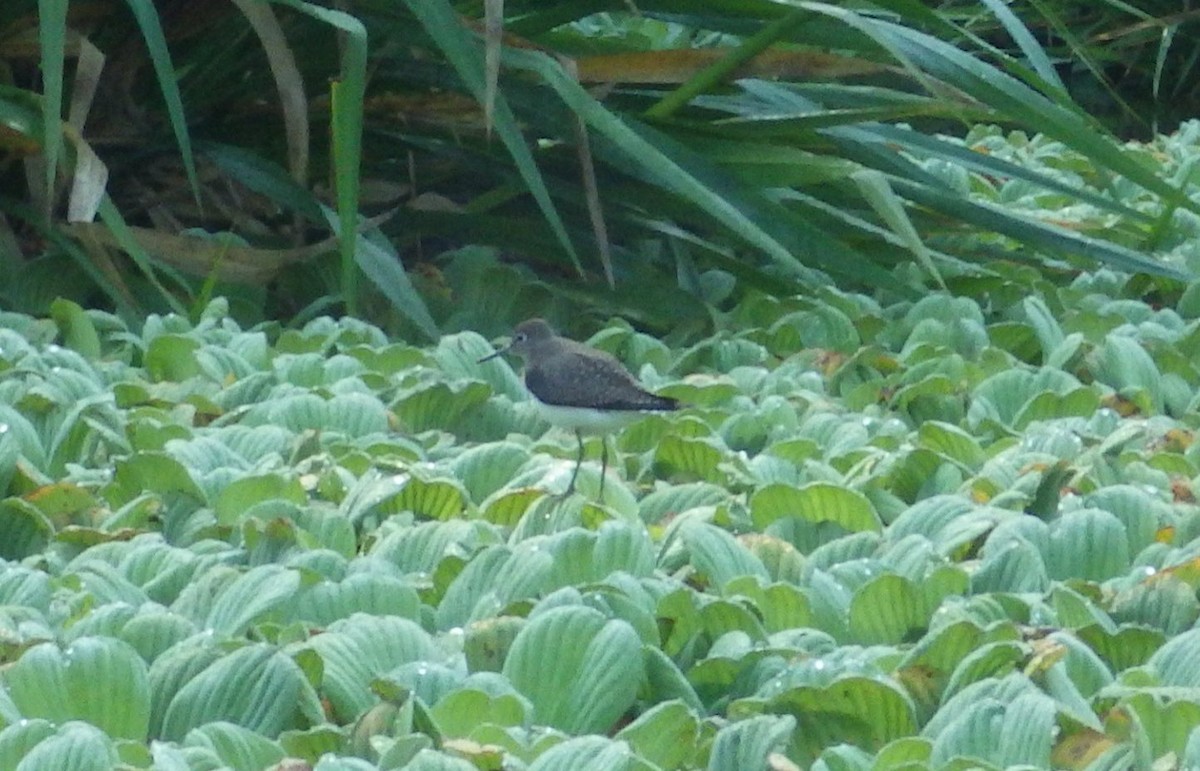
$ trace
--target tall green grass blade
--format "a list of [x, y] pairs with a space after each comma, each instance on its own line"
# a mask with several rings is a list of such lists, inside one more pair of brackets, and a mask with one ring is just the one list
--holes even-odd
[[[956, 219], [988, 227], [1017, 238], [1028, 235], [1044, 246], [1061, 249], [1127, 269], [1144, 269], [1154, 273], [1174, 275], [1171, 269], [1148, 261], [1137, 253], [1038, 223], [1035, 229], [1030, 221], [997, 207], [980, 208], [972, 212], [973, 202], [953, 191], [939, 178], [929, 173], [896, 150], [897, 146], [910, 148], [915, 154], [946, 158], [953, 162], [988, 174], [1026, 179], [1117, 213], [1148, 227], [1156, 220], [1094, 192], [1074, 187], [1021, 167], [909, 129], [878, 123], [824, 127], [818, 132], [837, 142], [840, 156], [906, 181], [906, 185], [892, 184], [894, 190], [926, 190], [920, 202]], [[745, 126], [751, 126], [754, 116], [765, 115], [786, 121], [793, 114], [820, 114], [821, 105], [809, 100], [794, 87], [757, 80], [739, 81], [748, 96], [704, 97], [702, 105], [748, 117]], [[732, 121], [717, 121], [715, 128], [723, 135]], [[846, 99], [865, 94], [834, 94]], [[872, 234], [880, 235], [872, 229], [865, 229]]]
[[494, 108], [498, 87], [504, 24], [504, 0], [484, 0], [485, 52], [485, 94], [483, 103], [485, 118], [485, 129], [490, 134], [493, 121]]
[[797, 9], [767, 23], [758, 32], [746, 39], [721, 59], [702, 69], [679, 87], [667, 95], [646, 111], [645, 116], [651, 119], [661, 119], [672, 115], [698, 95], [708, 92], [721, 84], [738, 68], [774, 44], [801, 21], [812, 14]]
[[[1031, 169], [973, 150], [960, 144], [906, 127], [872, 121], [882, 117], [900, 117], [907, 109], [903, 107], [862, 107], [856, 110], [830, 110], [810, 97], [821, 96], [844, 103], [876, 98], [889, 105], [894, 99], [886, 92], [853, 88], [814, 88], [756, 80], [743, 80], [738, 83], [762, 105], [756, 105], [734, 97], [707, 97], [702, 105], [747, 116], [744, 122], [739, 119], [716, 121], [711, 125], [722, 134], [751, 134], [751, 128], [762, 124], [754, 115], [767, 114], [767, 135], [773, 134], [776, 126], [791, 125], [818, 128], [824, 135], [877, 144], [888, 149], [885, 156], [893, 168], [908, 167], [915, 173], [922, 173], [919, 168], [894, 153], [893, 145], [908, 148], [919, 155], [943, 158], [955, 164], [996, 177], [1023, 179], [1045, 188], [1068, 195], [1133, 220], [1148, 223], [1154, 219], [1149, 215], [1085, 188], [1076, 187]], [[865, 121], [853, 126], [859, 116]], [[900, 105], [912, 101], [905, 98]]]
[[359, 309], [358, 264], [356, 253], [362, 150], [363, 107], [366, 88], [367, 30], [360, 20], [346, 13], [321, 7], [299, 0], [273, 0], [278, 3], [291, 7], [328, 25], [342, 33], [340, 77], [331, 84], [331, 126], [334, 160], [334, 178], [338, 213], [341, 274], [340, 283], [347, 314], [356, 315]]
[[888, 51], [948, 84], [989, 105], [1025, 125], [1032, 126], [1092, 159], [1098, 165], [1126, 177], [1143, 188], [1196, 213], [1200, 213], [1200, 203], [1189, 200], [1181, 191], [1123, 152], [1097, 123], [1059, 105], [1010, 76], [991, 67], [949, 44], [902, 26], [856, 14], [845, 9], [818, 3], [804, 4], [836, 18], [869, 35]]
[[43, 216], [49, 221], [53, 204], [58, 161], [62, 145], [62, 114], [66, 21], [68, 0], [38, 0], [38, 31], [43, 92], [42, 97], [42, 147], [45, 167], [43, 181], [45, 196]]
[[[359, 233], [357, 229], [351, 231], [357, 263], [363, 272], [389, 300], [397, 311], [407, 318], [432, 340], [439, 340], [440, 332], [422, 297], [413, 285], [392, 245], [382, 235], [374, 236]], [[341, 229], [341, 218], [327, 211], [326, 216], [331, 226]]]
[[968, 200], [950, 191], [933, 189], [906, 179], [893, 178], [889, 181], [895, 189], [914, 202], [925, 205], [964, 221], [1011, 237], [1021, 242], [1059, 251], [1070, 252], [1111, 266], [1124, 271], [1146, 273], [1185, 281], [1189, 278], [1184, 271], [1155, 261], [1136, 251], [1039, 222], [986, 203]]
[[167, 110], [169, 119], [182, 160], [187, 178], [195, 199], [200, 200], [199, 184], [189, 130], [175, 72], [158, 15], [152, 0], [125, 0], [136, 20], [152, 64]]
[[1002, 0], [982, 0], [1008, 32], [1031, 66], [1045, 82], [1052, 85], [1065, 95], [1067, 90], [1042, 47], [1037, 42], [1026, 26], [1014, 12]]
[[875, 134], [883, 141], [901, 145], [923, 155], [940, 157], [971, 170], [999, 178], [1023, 179], [1051, 191], [1062, 193], [1134, 221], [1149, 224], [1154, 220], [1150, 215], [1087, 189], [1069, 185], [1055, 178], [1007, 161], [934, 136], [930, 136], [908, 128], [889, 125], [878, 124], [862, 127], [865, 132]]
[[579, 84], [566, 77], [558, 63], [543, 54], [526, 51], [508, 51], [505, 59], [514, 66], [536, 72], [576, 114], [583, 118], [598, 138], [594, 152], [613, 166], [656, 187], [670, 191], [695, 206], [750, 245], [765, 252], [775, 263], [796, 275], [806, 275], [807, 267], [796, 255], [841, 273], [846, 271], [860, 279], [879, 281], [887, 274], [847, 246], [753, 189], [749, 188], [666, 135], [630, 119], [622, 119], [599, 104]]
[[1028, 30], [1027, 25], [1003, 3], [998, 0], [982, 0], [1000, 21], [1026, 58], [1027, 66], [968, 27], [955, 23], [947, 12], [932, 8], [920, 0], [874, 0], [874, 4], [894, 12], [899, 22], [907, 26], [922, 29], [942, 40], [953, 42], [964, 41], [998, 60], [1005, 70], [1037, 88], [1055, 88], [1064, 97], [1067, 92], [1047, 54]]
[[[463, 28], [452, 6], [444, 0], [405, 0], [406, 4], [453, 66], [463, 84], [480, 103], [484, 103], [487, 97], [483, 58], [475, 41]], [[518, 171], [561, 245], [581, 276], [583, 268], [534, 159], [527, 146], [518, 123], [502, 93], [498, 93], [494, 107], [495, 131], [513, 159]]]
[[112, 234], [117, 243], [135, 263], [149, 283], [156, 289], [164, 302], [176, 313], [184, 317], [188, 316], [187, 308], [160, 280], [154, 267], [152, 259], [141, 246], [130, 231], [121, 214], [109, 196], [105, 195], [99, 206], [99, 216]]
[[326, 221], [321, 203], [312, 192], [295, 181], [278, 166], [260, 155], [243, 148], [225, 144], [205, 143], [202, 148], [206, 158], [216, 164], [247, 188], [267, 197], [284, 208], [300, 215], [314, 225], [324, 225]]
[[931, 251], [922, 240], [906, 211], [903, 202], [895, 193], [889, 184], [885, 175], [878, 171], [865, 169], [854, 173], [851, 178], [865, 199], [901, 242], [925, 268], [942, 289], [947, 289], [944, 280], [934, 264]]
[[[341, 290], [348, 314], [357, 315], [359, 306], [358, 297], [358, 272], [355, 259], [355, 243], [352, 237], [357, 220], [360, 175], [363, 90], [342, 79], [331, 84], [332, 117], [335, 179], [340, 226]], [[365, 55], [361, 61], [365, 66]], [[346, 46], [348, 50], [355, 46]]]
[[1152, 82], [1154, 95], [1156, 100], [1160, 97], [1163, 72], [1171, 45], [1178, 30], [1179, 24], [1173, 24], [1163, 29], [1160, 43], [1157, 50]]
[[1145, 119], [1115, 89], [1104, 71], [1102, 63], [1098, 62], [1087, 44], [1080, 40], [1070, 26], [1061, 19], [1052, 6], [1048, 5], [1040, 0], [1029, 0], [1031, 6], [1040, 13], [1057, 35], [1061, 37], [1075, 59], [1082, 63], [1114, 102], [1120, 106], [1125, 115], [1143, 126], [1147, 126]]

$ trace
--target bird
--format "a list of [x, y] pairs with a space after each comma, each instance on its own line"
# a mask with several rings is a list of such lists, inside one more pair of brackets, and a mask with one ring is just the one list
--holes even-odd
[[[569, 497], [573, 492], [584, 455], [583, 434], [606, 435], [642, 417], [645, 413], [670, 412], [679, 409], [679, 402], [674, 398], [658, 395], [645, 390], [629, 371], [612, 355], [558, 335], [546, 320], [533, 318], [516, 325], [509, 344], [478, 360], [483, 363], [509, 352], [515, 353], [525, 361], [524, 380], [526, 389], [533, 396], [540, 414], [548, 423], [574, 431], [578, 444], [578, 454], [574, 470], [563, 497]], [[602, 438], [602, 464], [599, 495], [602, 502], [608, 455], [607, 440]]]

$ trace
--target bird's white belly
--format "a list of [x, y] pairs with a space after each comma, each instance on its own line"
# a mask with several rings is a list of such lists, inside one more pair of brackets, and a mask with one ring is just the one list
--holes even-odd
[[590, 408], [549, 405], [535, 399], [538, 411], [542, 418], [553, 425], [567, 429], [596, 434], [611, 432], [635, 421], [646, 413], [638, 411], [621, 411], [599, 410]]

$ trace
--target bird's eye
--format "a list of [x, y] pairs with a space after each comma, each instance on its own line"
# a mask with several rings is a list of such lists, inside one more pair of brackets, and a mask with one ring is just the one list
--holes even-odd
[[527, 333], [519, 332], [514, 337], [514, 342], [524, 342], [527, 338]]

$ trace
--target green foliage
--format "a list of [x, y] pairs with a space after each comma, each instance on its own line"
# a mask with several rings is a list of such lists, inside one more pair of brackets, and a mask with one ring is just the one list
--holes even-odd
[[658, 342], [613, 322], [590, 341], [622, 357], [651, 386], [688, 403], [679, 414], [648, 417], [617, 436], [601, 502], [597, 444], [589, 444], [577, 496], [557, 498], [574, 465], [574, 436], [539, 423], [508, 363], [474, 363], [490, 346], [473, 331], [446, 337], [432, 350], [397, 344], [362, 322], [316, 318], [300, 329], [242, 328], [217, 299], [193, 321], [167, 314], [130, 329], [113, 316], [60, 303], [52, 319], [0, 316], [0, 457], [5, 458], [0, 620], [9, 665], [0, 676], [0, 755], [8, 766], [68, 767], [85, 754], [98, 767], [263, 768], [290, 757], [350, 768], [452, 768], [504, 763], [535, 768], [748, 768], [789, 762], [811, 768], [1110, 767], [1196, 755], [1196, 539], [1200, 518], [1191, 491], [1200, 463], [1194, 440], [1197, 318], [1187, 291], [1174, 309], [1140, 301], [1140, 280], [1101, 270], [1058, 287], [1027, 271], [992, 265], [990, 278], [951, 276], [987, 302], [934, 290], [918, 301], [877, 302], [828, 288], [802, 297], [747, 296], [719, 335]]
[[[1196, 64], [1196, 40], [1192, 18], [1171, 0], [1148, 0], [1140, 3], [1018, 2], [1007, 6], [993, 2], [985, 3], [989, 12], [980, 13], [976, 2], [957, 2], [941, 6], [942, 14], [961, 22], [964, 29], [982, 38], [1009, 56], [1023, 58], [1047, 81], [1071, 92], [1083, 108], [1125, 135], [1144, 134], [1171, 127], [1195, 114], [1200, 94], [1193, 86]], [[1037, 35], [1040, 45], [1026, 38], [1031, 34]]]
[[[496, 334], [537, 306], [575, 315], [580, 305], [662, 327], [706, 325], [755, 289], [786, 295], [816, 284], [884, 288], [909, 298], [997, 256], [1048, 266], [1101, 264], [1157, 276], [1168, 290], [1195, 273], [1194, 124], [1144, 144], [1120, 142], [1071, 98], [1089, 105], [1084, 79], [1111, 86], [1118, 68], [1163, 111], [1182, 96], [1196, 59], [1181, 19], [1160, 8], [1006, 3], [879, 3], [883, 13], [847, 4], [649, 0], [636, 8], [589, 3], [345, 2], [333, 9], [301, 0], [159, 5], [131, 0], [102, 15], [67, 0], [12, 0], [0, 14], [0, 181], [0, 298], [8, 308], [54, 317], [63, 328], [78, 326], [69, 305], [108, 307], [129, 323], [148, 311], [196, 318], [216, 292], [230, 298], [230, 311], [246, 325], [269, 317], [306, 320], [343, 308], [415, 339], [468, 328]], [[854, 349], [857, 341], [845, 307], [826, 307], [810, 335], [829, 348]], [[663, 463], [705, 464], [703, 441], [666, 449]], [[187, 352], [164, 340], [159, 367], [178, 365]], [[934, 338], [955, 322], [938, 318], [921, 331]], [[979, 331], [968, 325], [953, 332], [968, 349]]]

